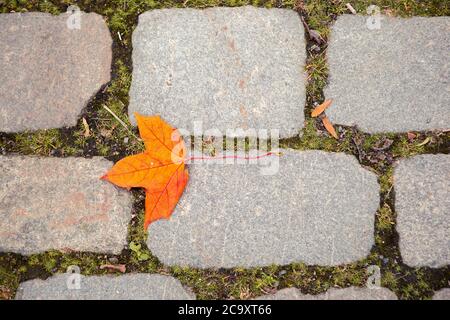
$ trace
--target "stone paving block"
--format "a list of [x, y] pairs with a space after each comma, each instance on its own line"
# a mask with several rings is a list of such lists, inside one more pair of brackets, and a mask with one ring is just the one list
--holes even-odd
[[76, 125], [78, 117], [83, 109], [100, 88], [110, 80], [110, 74], [112, 54], [112, 39], [106, 24], [101, 16], [93, 13], [79, 13], [80, 29], [76, 28], [78, 24], [69, 22], [75, 22], [78, 16], [72, 16], [67, 13], [56, 16], [45, 13], [14, 13], [0, 14], [0, 131], [11, 132], [53, 128]]
[[420, 155], [408, 159], [400, 160], [394, 171], [395, 207], [397, 214], [397, 230], [399, 234], [399, 246], [404, 263], [410, 266], [417, 267], [423, 266], [440, 267], [450, 264], [450, 155], [438, 154], [440, 155]]
[[445, 288], [438, 291], [436, 291], [432, 299], [435, 300], [450, 300], [450, 288]]
[[151, 10], [140, 15], [138, 25], [133, 34], [133, 78], [131, 87], [129, 113], [131, 120], [135, 123], [133, 112], [149, 115], [157, 114], [176, 127], [187, 129], [194, 135], [195, 120], [202, 124], [203, 130], [218, 129], [226, 136], [226, 129], [279, 129], [282, 137], [288, 137], [299, 133], [304, 121], [305, 87], [304, 65], [306, 56], [303, 26], [297, 13], [293, 10], [257, 8], [250, 6], [236, 8], [182, 9]]
[[80, 275], [79, 289], [76, 289], [76, 282], [66, 274], [61, 274], [52, 277], [46, 280], [37, 279], [21, 283], [16, 294], [16, 300], [191, 300], [195, 299], [195, 295], [185, 290], [179, 281], [173, 277], [156, 274], [128, 274], [117, 276], [86, 276]]
[[396, 295], [388, 289], [384, 288], [368, 288], [351, 287], [342, 289], [332, 288], [323, 294], [315, 295], [302, 294], [301, 291], [295, 288], [289, 288], [280, 290], [274, 294], [261, 296], [255, 299], [258, 300], [397, 300]]
[[[355, 157], [343, 154], [318, 151], [306, 151], [282, 150], [283, 155], [262, 158], [260, 165], [250, 164], [199, 164], [189, 165], [190, 181], [170, 220], [159, 220], [149, 225], [148, 245], [151, 250], [164, 264], [200, 267], [248, 267], [297, 262], [322, 265], [337, 265], [365, 258], [374, 243], [374, 216], [379, 205], [379, 188], [376, 175], [361, 167]], [[262, 175], [261, 166], [271, 166], [273, 175]]]
[[362, 130], [369, 133], [386, 132], [402, 132], [414, 130], [450, 129], [450, 109], [448, 105], [450, 97], [450, 17], [431, 17], [397, 18], [381, 16], [381, 29], [369, 29], [366, 24], [368, 17], [351, 15], [344, 15], [339, 17], [333, 26], [327, 51], [329, 67], [329, 84], [325, 89], [325, 97], [334, 100], [332, 105], [326, 112], [333, 124], [356, 125]]
[[112, 162], [99, 158], [88, 159], [80, 158], [45, 158], [25, 156], [0, 156], [0, 251], [27, 254], [42, 252], [51, 249], [66, 249], [119, 254], [126, 243], [128, 224], [131, 217], [132, 198], [130, 193], [99, 179], [112, 166]]

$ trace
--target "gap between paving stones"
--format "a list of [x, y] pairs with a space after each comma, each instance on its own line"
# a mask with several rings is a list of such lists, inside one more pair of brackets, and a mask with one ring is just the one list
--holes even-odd
[[[357, 285], [364, 284], [366, 276], [364, 266], [367, 262], [382, 264], [382, 259], [375, 257], [375, 253], [384, 253], [384, 257], [399, 257], [396, 231], [392, 226], [386, 230], [380, 227], [380, 214], [377, 214], [376, 234], [383, 233], [369, 257], [363, 261], [340, 267], [326, 268], [294, 264], [287, 266], [276, 266], [246, 270], [202, 270], [173, 268], [169, 269], [164, 267], [152, 256], [147, 263], [139, 263], [130, 251], [126, 250], [119, 256], [108, 256], [131, 264], [130, 271], [138, 271], [151, 272], [157, 268], [162, 273], [170, 273], [186, 284], [195, 284], [194, 288], [203, 288], [201, 297], [227, 297], [231, 294], [239, 297], [239, 292], [229, 288], [220, 288], [214, 284], [212, 289], [205, 284], [199, 285], [198, 278], [210, 279], [214, 283], [221, 283], [222, 278], [234, 278], [234, 284], [242, 279], [242, 286], [247, 288], [249, 296], [255, 295], [255, 282], [258, 288], [280, 288], [292, 285], [297, 286], [307, 293], [319, 293], [325, 291], [326, 287], [335, 284], [347, 286], [353, 282]], [[131, 69], [130, 59], [131, 45], [127, 48], [123, 47], [115, 32], [126, 30], [131, 25], [135, 25], [137, 16], [135, 11], [130, 17], [125, 14], [127, 22], [112, 27], [112, 22], [108, 21], [113, 39], [113, 79], [109, 86], [114, 86], [112, 93], [102, 89], [90, 103], [81, 117], [76, 128], [49, 130], [62, 136], [65, 141], [59, 148], [49, 148], [57, 151], [52, 156], [63, 156], [76, 154], [84, 156], [102, 155], [111, 160], [116, 160], [140, 148], [135, 145], [130, 146], [111, 138], [102, 139], [99, 144], [95, 139], [82, 144], [75, 143], [75, 139], [82, 129], [81, 118], [85, 117], [93, 130], [98, 132], [97, 124], [103, 124], [97, 119], [105, 116], [100, 106], [119, 92], [123, 106], [120, 114], [126, 109], [128, 88], [127, 77]], [[316, 136], [321, 125], [310, 119], [309, 114], [314, 102], [320, 102], [323, 97], [323, 82], [327, 73], [313, 76], [313, 81], [307, 89], [307, 105], [305, 109], [306, 125], [303, 138], [292, 138], [281, 141], [281, 146], [288, 146], [298, 149], [317, 149], [344, 152], [358, 156], [359, 152], [352, 142], [355, 137], [370, 140], [364, 150], [368, 149], [381, 140], [382, 135], [370, 135], [362, 133], [353, 128], [339, 126], [344, 132], [344, 142], [339, 144], [331, 139]], [[34, 278], [64, 271], [69, 262], [79, 262], [86, 267], [86, 274], [99, 274], [98, 266], [108, 259], [97, 254], [83, 253], [59, 253], [51, 251], [46, 253], [27, 258], [13, 254], [0, 254], [0, 266], [4, 266], [1, 261], [5, 259], [18, 269], [32, 269], [18, 274], [26, 274], [21, 280]], [[450, 271], [448, 267], [432, 270], [428, 268], [412, 269], [401, 264], [382, 266], [382, 272], [390, 272], [385, 279], [401, 298], [422, 297], [431, 297], [432, 291], [448, 285]], [[407, 141], [406, 134], [386, 135], [394, 140], [392, 148], [397, 148], [396, 156], [409, 156], [413, 154], [436, 153], [449, 153], [448, 134], [441, 138], [430, 132], [416, 132], [421, 140], [412, 144]], [[380, 206], [383, 210], [385, 204], [392, 212], [386, 216], [396, 219], [393, 209], [393, 191], [387, 192], [393, 187], [389, 181], [391, 164], [381, 164], [383, 174], [378, 173], [382, 186]], [[143, 203], [143, 192], [133, 191], [135, 202], [133, 211], [136, 216], [130, 223], [129, 238], [141, 242], [145, 236], [140, 232]], [[323, 11], [328, 9], [322, 0], [317, 5], [306, 9], [304, 13], [310, 26], [326, 33], [328, 18], [321, 21]], [[10, 143], [23, 136], [19, 134], [0, 134], [2, 151], [6, 153], [38, 154], [51, 155], [47, 150], [16, 150]], [[93, 11], [105, 15], [103, 9], [88, 4], [80, 8], [87, 12]], [[319, 58], [308, 51], [307, 65], [315, 64]], [[420, 147], [416, 146], [427, 137], [435, 138], [436, 142]], [[353, 5], [359, 10], [369, 4], [365, 1], [354, 1]], [[379, 165], [370, 163], [363, 157], [362, 162], [379, 171]], [[314, 278], [325, 280], [326, 286], [315, 284]], [[35, 7], [34, 10], [52, 11], [52, 7]], [[122, 34], [121, 38], [130, 41], [130, 34]], [[96, 146], [110, 145], [107, 152]], [[119, 131], [122, 139], [128, 135], [120, 129], [114, 129]], [[329, 12], [342, 13], [342, 8], [334, 9]], [[45, 137], [45, 133], [31, 133], [31, 137], [41, 134]], [[65, 6], [59, 5], [59, 11], [65, 11]], [[352, 275], [357, 278], [345, 283]], [[322, 45], [320, 53], [323, 53], [326, 45]], [[292, 8], [294, 4], [290, 2], [286, 6]], [[395, 273], [399, 273], [399, 279], [395, 280]], [[114, 16], [110, 11], [106, 16]], [[312, 45], [308, 39], [308, 49]], [[199, 6], [193, 2], [192, 7]], [[72, 147], [65, 151], [67, 145]], [[375, 4], [382, 1], [371, 1]], [[152, 8], [147, 6], [143, 11]], [[425, 284], [425, 289], [419, 288]], [[306, 279], [304, 284], [301, 278]], [[172, 7], [173, 3], [166, 6]]]
[[332, 288], [321, 294], [317, 295], [306, 295], [301, 293], [300, 290], [293, 288], [289, 288], [283, 289], [274, 294], [265, 295], [255, 298], [255, 300], [397, 300], [396, 295], [391, 291], [385, 288], [380, 288], [376, 289], [355, 287], [349, 287], [341, 289]]

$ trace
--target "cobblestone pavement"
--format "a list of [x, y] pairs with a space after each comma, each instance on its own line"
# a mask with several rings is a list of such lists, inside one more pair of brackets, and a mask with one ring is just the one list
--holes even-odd
[[[352, 300], [366, 299], [387, 300], [418, 297], [398, 287], [394, 279], [410, 279], [409, 273], [437, 272], [438, 276], [423, 276], [431, 282], [426, 298], [449, 299], [450, 271], [450, 159], [448, 153], [450, 118], [450, 55], [450, 17], [399, 18], [390, 14], [381, 16], [379, 29], [367, 26], [367, 15], [340, 15], [330, 24], [328, 44], [325, 34], [320, 35], [312, 13], [305, 23], [303, 10], [245, 7], [230, 8], [141, 10], [135, 30], [116, 31], [100, 14], [75, 11], [53, 16], [47, 13], [0, 13], [0, 127], [3, 153], [0, 157], [0, 259], [0, 294], [7, 281], [2, 275], [9, 266], [2, 261], [27, 261], [28, 267], [35, 260], [54, 255], [47, 270], [52, 276], [46, 280], [32, 279], [18, 284], [16, 299], [192, 299], [205, 297], [196, 286], [192, 274], [226, 269], [237, 274], [253, 269], [272, 294], [239, 293], [238, 298], [320, 300], [325, 299]], [[241, 164], [197, 163], [189, 165], [190, 181], [171, 219], [151, 223], [147, 237], [140, 232], [143, 207], [139, 192], [119, 189], [99, 178], [119, 159], [132, 151], [134, 115], [135, 111], [148, 115], [159, 114], [173, 126], [186, 130], [186, 136], [203, 136], [196, 131], [198, 124], [215, 134], [204, 134], [203, 152], [208, 154], [209, 136], [218, 136], [214, 146], [220, 145], [224, 136], [248, 137], [262, 129], [278, 130], [281, 138], [280, 156], [268, 156]], [[125, 275], [104, 275], [95, 263], [88, 273], [81, 257], [79, 287], [71, 290], [73, 274], [61, 274], [69, 265], [66, 254], [127, 264], [130, 268]], [[323, 101], [311, 90], [329, 65], [328, 85], [320, 84], [325, 97], [334, 101], [326, 111], [339, 133], [338, 142], [326, 137], [322, 125], [309, 116], [312, 106]], [[94, 157], [73, 153], [41, 155], [45, 132], [39, 129], [51, 129], [66, 137], [58, 148], [94, 136], [83, 148], [95, 148]], [[309, 268], [334, 274], [348, 268], [337, 288], [302, 287], [297, 276]], [[373, 163], [364, 158], [364, 143], [358, 144], [354, 132], [385, 143], [368, 147], [380, 157]], [[127, 67], [115, 64], [125, 51], [132, 62], [131, 86], [115, 81]], [[117, 99], [107, 113], [103, 107], [104, 95], [129, 88], [129, 102]], [[382, 289], [365, 287], [368, 267], [381, 268]], [[10, 152], [23, 136], [31, 143], [37, 139], [39, 148], [28, 148], [26, 152]], [[121, 129], [120, 143], [105, 151], [96, 145], [113, 137]], [[276, 268], [278, 281], [264, 277], [270, 268]], [[444, 144], [444, 152], [427, 152], [429, 146]], [[403, 155], [395, 150], [413, 147], [415, 151]], [[54, 138], [45, 142], [45, 148], [56, 148]], [[172, 276], [154, 274], [163, 266]]]

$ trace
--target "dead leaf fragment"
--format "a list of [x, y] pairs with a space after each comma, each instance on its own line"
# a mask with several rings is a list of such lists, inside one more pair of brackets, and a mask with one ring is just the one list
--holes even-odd
[[325, 43], [325, 41], [318, 31], [311, 29], [309, 31], [309, 35], [310, 39], [314, 41], [318, 44], [320, 45], [324, 43]]
[[305, 29], [309, 36], [310, 40], [314, 41], [318, 44], [320, 45], [324, 43], [325, 43], [325, 41], [318, 31], [310, 29], [302, 15], [301, 17], [300, 17]]
[[356, 136], [352, 138], [352, 140], [357, 150], [358, 154], [358, 158], [361, 163], [363, 159], [364, 156], [365, 158], [366, 154], [363, 148], [362, 149], [363, 139], [361, 136], [357, 135], [354, 135]]
[[387, 9], [389, 8], [383, 10], [384, 15], [391, 17], [394, 15], [393, 10], [391, 9]]
[[13, 298], [13, 295], [10, 289], [4, 286], [0, 286], [0, 300], [9, 300]]
[[240, 295], [240, 299], [243, 300], [247, 299], [251, 297], [251, 295], [250, 291], [248, 287], [245, 287], [241, 289]]
[[357, 12], [350, 3], [346, 3], [346, 6], [349, 11], [353, 14], [357, 14]]
[[72, 249], [67, 247], [62, 247], [64, 248], [59, 249], [59, 251], [65, 254], [70, 253], [72, 253], [76, 251]]
[[84, 137], [86, 138], [90, 136], [90, 129], [88, 124], [85, 118], [83, 116], [82, 120], [84, 128]]
[[422, 146], [428, 144], [430, 141], [431, 140], [430, 137], [427, 137], [424, 141], [417, 145], [418, 146]]
[[301, 12], [305, 11], [305, 7], [304, 0], [297, 0], [294, 5], [293, 9], [296, 11]]
[[126, 266], [123, 264], [114, 265], [110, 264], [104, 264], [100, 266], [100, 268], [101, 270], [106, 269], [110, 269], [120, 271], [121, 273], [125, 273], [126, 271]]
[[331, 99], [327, 99], [329, 100], [326, 100], [321, 104], [315, 108], [314, 109], [311, 114], [311, 117], [316, 117], [326, 110], [331, 104], [332, 100]]
[[106, 138], [112, 137], [111, 136], [113, 131], [115, 130], [116, 126], [117, 125], [113, 125], [110, 129], [103, 127], [99, 129], [100, 135]]
[[325, 115], [322, 119], [323, 124], [328, 132], [336, 139], [338, 139], [338, 136], [332, 124], [326, 116]]

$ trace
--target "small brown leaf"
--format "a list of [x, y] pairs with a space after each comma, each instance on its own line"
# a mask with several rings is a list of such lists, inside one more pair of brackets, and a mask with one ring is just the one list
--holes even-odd
[[415, 134], [412, 132], [408, 132], [407, 135], [408, 140], [411, 142], [416, 138], [416, 134]]
[[331, 104], [332, 100], [331, 99], [327, 99], [329, 100], [326, 100], [321, 104], [315, 108], [314, 109], [311, 114], [311, 117], [316, 117], [326, 110]]
[[322, 119], [323, 124], [328, 132], [336, 139], [338, 139], [338, 136], [332, 124], [326, 116], [325, 115]]
[[126, 266], [123, 264], [115, 265], [109, 264], [105, 264], [100, 266], [100, 270], [101, 268], [102, 270], [106, 268], [106, 269], [110, 269], [120, 271], [121, 273], [125, 273], [126, 271]]
[[318, 31], [311, 29], [309, 31], [309, 36], [311, 40], [316, 42], [316, 43], [320, 45], [324, 43], [325, 43], [325, 41]]

